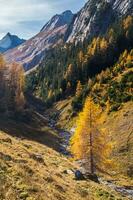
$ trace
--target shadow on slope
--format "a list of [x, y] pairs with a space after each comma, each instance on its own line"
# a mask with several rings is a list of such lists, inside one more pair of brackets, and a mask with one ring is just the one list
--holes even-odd
[[10, 135], [18, 138], [22, 140], [27, 139], [33, 141], [35, 141], [39, 143], [47, 146], [57, 151], [59, 151], [59, 137], [57, 132], [52, 130], [51, 128], [47, 126], [47, 121], [45, 121], [40, 115], [35, 112], [31, 112], [30, 120], [26, 122], [16, 121], [17, 120], [7, 119], [7, 118], [0, 115], [0, 130], [5, 132]]

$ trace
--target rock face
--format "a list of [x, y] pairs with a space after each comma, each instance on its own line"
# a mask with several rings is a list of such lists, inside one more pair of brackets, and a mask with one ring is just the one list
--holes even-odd
[[74, 21], [71, 25], [68, 30], [69, 33], [67, 33], [68, 37], [67, 42], [79, 41], [83, 41], [85, 38], [90, 36], [91, 37], [96, 36], [99, 34], [105, 33], [105, 32], [108, 28], [110, 24], [120, 17], [130, 14], [133, 14], [133, 1], [131, 0], [88, 0], [88, 2], [86, 4], [76, 16]]
[[45, 52], [51, 48], [57, 46], [55, 45], [62, 44], [63, 42], [64, 36], [68, 27], [70, 24], [73, 18], [73, 15], [71, 11], [66, 11], [59, 15], [56, 15], [47, 23], [46, 24], [39, 33], [35, 36], [18, 47], [10, 51], [9, 51], [5, 54], [6, 58], [6, 60], [10, 62], [15, 61], [19, 63], [23, 64], [24, 67], [26, 71], [31, 69], [38, 65], [42, 59], [45, 55]]
[[15, 48], [15, 47], [20, 45], [21, 44], [25, 42], [25, 40], [24, 39], [20, 39], [19, 37], [15, 35], [10, 35], [12, 34], [8, 33], [0, 40], [0, 53], [2, 53], [10, 49]]

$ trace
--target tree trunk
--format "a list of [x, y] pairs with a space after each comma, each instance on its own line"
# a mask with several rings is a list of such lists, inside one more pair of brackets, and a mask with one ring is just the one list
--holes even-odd
[[93, 146], [92, 137], [92, 133], [90, 133], [90, 170], [91, 174], [94, 174], [94, 166], [93, 153]]
[[91, 107], [90, 110], [90, 170], [91, 174], [94, 174], [94, 165], [93, 152], [93, 145], [92, 134], [91, 130], [92, 132], [91, 128], [92, 130], [92, 120], [91, 122], [92, 118], [91, 113]]

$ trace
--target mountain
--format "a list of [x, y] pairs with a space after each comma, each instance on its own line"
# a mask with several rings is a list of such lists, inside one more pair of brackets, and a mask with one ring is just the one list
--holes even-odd
[[38, 34], [18, 47], [10, 51], [9, 51], [5, 54], [7, 61], [11, 62], [14, 61], [21, 63], [24, 67], [26, 71], [38, 65], [41, 60], [45, 55], [46, 51], [58, 45], [63, 43], [63, 39], [66, 32], [73, 18], [73, 15], [71, 11], [66, 11], [59, 15], [55, 15], [41, 30]]
[[125, 16], [131, 14], [133, 14], [133, 1], [131, 0], [101, 0], [89, 0], [81, 10], [81, 11], [77, 13], [73, 22], [71, 25], [68, 30], [68, 37], [67, 42], [79, 41], [83, 41], [86, 37], [93, 37], [106, 32], [108, 28], [111, 24], [112, 23], [120, 17]]
[[11, 62], [15, 61], [23, 64], [26, 71], [31, 69], [38, 65], [42, 60], [45, 56], [47, 51], [56, 46], [64, 43], [69, 43], [81, 41], [85, 39], [90, 39], [96, 36], [100, 35], [105, 34], [109, 27], [120, 18], [129, 14], [133, 14], [133, 4], [132, 0], [122, 0], [124, 1], [118, 0], [89, 0], [85, 5], [77, 14], [73, 15], [71, 11], [66, 11], [59, 15], [55, 15], [42, 29], [38, 34], [23, 44], [16, 48], [10, 51], [5, 54], [7, 61]]
[[12, 49], [16, 47], [25, 42], [25, 40], [24, 39], [20, 39], [19, 37], [15, 35], [10, 35], [12, 34], [8, 33], [0, 40], [0, 52], [2, 53], [10, 49]]

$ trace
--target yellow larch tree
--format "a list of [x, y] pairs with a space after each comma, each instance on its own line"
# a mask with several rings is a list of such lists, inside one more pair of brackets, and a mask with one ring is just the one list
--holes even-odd
[[73, 65], [71, 64], [69, 64], [66, 72], [64, 77], [65, 79], [69, 79], [72, 75], [73, 69]]
[[83, 89], [80, 81], [78, 81], [76, 89], [76, 95], [74, 96], [79, 97], [80, 97], [82, 92], [82, 88]]
[[126, 31], [133, 23], [133, 17], [129, 15], [129, 16], [126, 17], [123, 21], [123, 26]]
[[80, 51], [78, 55], [78, 59], [80, 63], [82, 63], [84, 59], [84, 55], [82, 51]]
[[8, 83], [9, 81], [9, 93], [8, 104], [9, 110], [23, 110], [25, 103], [24, 92], [25, 80], [24, 71], [22, 66], [16, 63], [13, 63], [9, 68]]
[[6, 70], [7, 72], [6, 64], [2, 55], [0, 55], [0, 109], [1, 111], [5, 111], [6, 107], [6, 98], [5, 100], [6, 95], [5, 97], [6, 91]]
[[0, 91], [2, 88], [3, 82], [4, 80], [3, 81], [4, 77], [5, 65], [5, 62], [2, 55], [0, 55]]
[[108, 43], [106, 39], [104, 38], [102, 38], [100, 42], [100, 48], [102, 51], [106, 51], [108, 47]]
[[10, 111], [23, 110], [25, 103], [24, 91], [25, 81], [24, 70], [22, 66], [16, 63], [11, 64], [7, 64], [4, 60], [3, 56], [1, 54], [0, 56], [0, 110], [2, 110], [2, 112], [9, 113]]
[[22, 66], [20, 64], [19, 66], [18, 64], [16, 73], [17, 79], [17, 83], [16, 98], [15, 97], [16, 106], [17, 110], [23, 110], [23, 109], [25, 105], [24, 89], [25, 85], [25, 81], [24, 70]]
[[132, 61], [132, 57], [129, 53], [126, 59], [127, 63], [128, 62]]
[[68, 80], [66, 88], [66, 92], [69, 93], [71, 90], [71, 84]]
[[50, 98], [53, 96], [53, 92], [51, 88], [48, 93], [48, 99], [52, 99]]
[[100, 126], [103, 122], [104, 117], [102, 115], [101, 108], [96, 104], [94, 102], [89, 96], [86, 100], [83, 110], [79, 115], [77, 122], [77, 127], [75, 132], [71, 139], [70, 145], [72, 154], [73, 154], [75, 159], [78, 160], [85, 160], [86, 162], [85, 167], [87, 171], [88, 169], [90, 173], [93, 174], [97, 171], [96, 170], [106, 171], [107, 168], [112, 165], [111, 158], [110, 160], [110, 156], [112, 149], [112, 144], [113, 143], [109, 142], [108, 134], [106, 130], [107, 129], [99, 128]]

